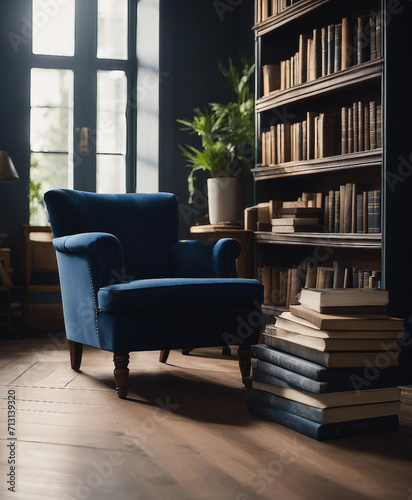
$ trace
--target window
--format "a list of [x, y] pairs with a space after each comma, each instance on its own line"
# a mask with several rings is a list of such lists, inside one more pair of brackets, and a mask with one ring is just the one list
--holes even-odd
[[33, 14], [32, 65], [31, 76], [31, 145], [31, 189], [40, 195], [31, 202], [31, 224], [45, 224], [47, 220], [40, 201], [44, 192], [51, 188], [64, 187], [90, 191], [119, 193], [135, 190], [135, 141], [131, 139], [137, 112], [130, 103], [136, 102], [133, 94], [136, 88], [136, 50], [133, 42], [136, 38], [136, 0], [99, 0], [95, 2], [68, 0], [63, 2], [46, 0], [32, 0]]

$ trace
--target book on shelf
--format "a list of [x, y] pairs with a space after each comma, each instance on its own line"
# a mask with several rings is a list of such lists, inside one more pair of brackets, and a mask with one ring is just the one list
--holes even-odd
[[327, 381], [318, 381], [300, 374], [278, 366], [265, 360], [257, 359], [253, 371], [252, 379], [257, 382], [280, 386], [315, 394], [325, 394], [341, 392], [345, 391], [360, 392], [360, 390], [395, 387], [399, 380], [399, 372], [391, 374], [386, 374], [378, 379], [370, 381], [367, 386], [362, 389], [358, 389], [356, 384], [358, 379], [351, 376], [342, 378], [341, 380]]
[[350, 436], [369, 432], [396, 429], [399, 424], [399, 420], [398, 415], [394, 415], [379, 417], [324, 424], [321, 424], [300, 416], [265, 404], [253, 398], [247, 398], [247, 407], [249, 411], [266, 419], [280, 424], [284, 426], [320, 441], [324, 441], [340, 437]]
[[317, 217], [280, 217], [274, 218], [271, 222], [272, 226], [290, 226], [288, 225], [296, 226], [319, 225], [319, 218]]
[[317, 270], [316, 281], [316, 287], [327, 288], [332, 288], [333, 284], [334, 274], [334, 269], [331, 267], [322, 266], [318, 266]]
[[263, 95], [265, 96], [270, 94], [270, 93], [280, 89], [280, 64], [269, 64], [262, 66], [263, 84]]
[[279, 327], [269, 330], [265, 330], [265, 335], [269, 335], [283, 339], [304, 346], [321, 351], [329, 352], [330, 351], [384, 351], [386, 350], [397, 351], [397, 340], [386, 338], [382, 339], [366, 338], [318, 338], [299, 333], [291, 332]]
[[299, 298], [300, 304], [315, 311], [321, 312], [323, 307], [370, 306], [387, 306], [389, 302], [389, 294], [387, 290], [357, 289], [315, 289], [305, 288], [301, 292]]
[[326, 218], [326, 209], [324, 219], [326, 231], [332, 233], [356, 233], [360, 234], [377, 233], [381, 233], [381, 199], [380, 190], [374, 189], [360, 192], [356, 183], [347, 183], [339, 186], [339, 189], [329, 191], [324, 205], [328, 207]]
[[324, 314], [305, 307], [301, 305], [292, 305], [289, 311], [295, 316], [305, 319], [313, 324], [317, 328], [324, 330], [386, 330], [395, 330], [399, 331], [404, 329], [403, 319], [390, 317], [383, 314]]
[[290, 224], [292, 225], [272, 225], [272, 233], [288, 233], [311, 232], [316, 232], [318, 233], [323, 232], [323, 226], [318, 224], [302, 225], [296, 225]]
[[278, 396], [269, 392], [251, 387], [248, 390], [248, 397], [260, 402], [268, 406], [294, 414], [320, 424], [325, 424], [360, 419], [376, 417], [382, 417], [392, 415], [396, 415], [400, 413], [400, 402], [398, 401], [357, 405], [337, 407], [318, 408]]
[[345, 351], [323, 352], [315, 349], [300, 345], [285, 339], [264, 334], [265, 342], [271, 346], [289, 353], [309, 360], [329, 368], [349, 368], [365, 366], [369, 363], [373, 365], [382, 358], [385, 362], [387, 366], [399, 366], [397, 351], [361, 351], [357, 352], [351, 351]]
[[265, 344], [252, 345], [251, 352], [252, 358], [259, 359], [278, 366], [289, 371], [320, 382], [338, 382], [347, 379], [354, 380], [354, 388], [357, 381], [364, 381], [362, 388], [369, 387], [371, 383], [375, 383], [377, 387], [381, 386], [391, 385], [398, 385], [399, 377], [399, 368], [396, 366], [386, 367], [382, 370], [372, 367], [367, 366], [357, 367], [326, 367], [320, 364]]

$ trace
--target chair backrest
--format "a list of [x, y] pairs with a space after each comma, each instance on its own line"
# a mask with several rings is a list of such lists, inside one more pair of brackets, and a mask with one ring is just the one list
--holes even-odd
[[176, 197], [169, 193], [157, 193], [101, 194], [65, 189], [57, 189], [46, 192], [45, 199], [54, 238], [80, 233], [93, 232], [103, 232], [112, 234], [118, 238], [122, 246], [125, 266], [125, 279], [133, 279], [164, 277], [170, 276], [169, 255], [169, 246], [178, 240], [179, 220], [178, 202]]

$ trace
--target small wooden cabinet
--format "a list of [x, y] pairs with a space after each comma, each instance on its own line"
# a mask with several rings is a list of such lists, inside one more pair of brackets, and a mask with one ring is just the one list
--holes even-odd
[[64, 327], [56, 256], [52, 243], [52, 234], [49, 226], [34, 226], [24, 225], [24, 257], [25, 261], [24, 310], [25, 326], [26, 330], [58, 330]]

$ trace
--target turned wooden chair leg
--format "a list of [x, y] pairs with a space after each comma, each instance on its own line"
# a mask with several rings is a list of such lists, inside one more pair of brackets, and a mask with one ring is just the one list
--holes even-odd
[[170, 352], [170, 350], [162, 350], [160, 351], [159, 362], [166, 363], [167, 360]]
[[114, 374], [115, 381], [117, 394], [119, 398], [124, 399], [127, 397], [128, 389], [127, 391], [129, 370], [128, 368], [129, 358], [129, 352], [116, 352], [113, 357], [114, 365], [115, 365]]
[[79, 343], [69, 340], [70, 357], [71, 363], [71, 368], [76, 371], [80, 370], [81, 361], [82, 359], [83, 345]]
[[240, 345], [238, 349], [239, 366], [241, 374], [243, 379], [249, 376], [251, 371], [251, 346], [246, 346]]

